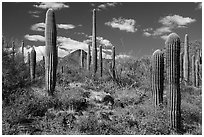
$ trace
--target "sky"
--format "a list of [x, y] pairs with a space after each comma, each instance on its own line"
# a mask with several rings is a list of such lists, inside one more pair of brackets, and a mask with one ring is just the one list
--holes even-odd
[[112, 46], [115, 46], [117, 57], [123, 57], [134, 56], [141, 57], [147, 55], [151, 55], [155, 50], [164, 48], [165, 41], [168, 35], [173, 32], [177, 33], [180, 37], [181, 41], [184, 41], [184, 35], [188, 33], [190, 41], [198, 40], [202, 41], [202, 4], [193, 2], [116, 2], [107, 2], [103, 3], [99, 2], [51, 2], [53, 3], [45, 2], [2, 2], [2, 34], [7, 40], [16, 39], [20, 41], [24, 39], [25, 47], [25, 54], [31, 50], [30, 46], [34, 46], [37, 53], [37, 60], [40, 60], [44, 54], [45, 40], [44, 36], [45, 18], [46, 12], [49, 7], [55, 10], [55, 15], [57, 27], [57, 42], [59, 47], [58, 54], [61, 58], [67, 55], [72, 51], [79, 49], [83, 49], [86, 51], [89, 43], [91, 46], [92, 28], [92, 10], [96, 8], [96, 27], [97, 45], [103, 45], [103, 58], [110, 58], [111, 50]]

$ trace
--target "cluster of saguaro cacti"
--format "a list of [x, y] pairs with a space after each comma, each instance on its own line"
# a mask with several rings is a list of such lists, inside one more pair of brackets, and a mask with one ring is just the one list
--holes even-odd
[[190, 74], [189, 67], [189, 61], [190, 63], [189, 58], [189, 41], [188, 34], [185, 35], [184, 46], [184, 63], [183, 61], [184, 65], [184, 80], [187, 85], [189, 82], [189, 72]]
[[90, 45], [88, 45], [87, 58], [87, 70], [90, 71], [90, 69], [91, 57], [90, 53], [91, 53], [90, 49]]
[[102, 52], [102, 45], [100, 45], [99, 50], [99, 72], [101, 78], [103, 74], [103, 65]]
[[97, 52], [96, 37], [96, 11], [97, 10], [93, 9], [93, 21], [92, 36], [92, 63], [93, 73], [94, 77], [97, 71]]
[[158, 50], [155, 51], [152, 56], [152, 81], [151, 86], [152, 84], [152, 96], [153, 94], [154, 105], [155, 107], [159, 105], [159, 104], [163, 102], [163, 97], [164, 81], [164, 55], [162, 51], [158, 49]]
[[168, 100], [170, 119], [170, 126], [174, 129], [178, 130], [180, 128], [181, 118], [181, 112], [180, 108], [181, 102], [180, 83], [180, 39], [178, 35], [174, 33], [173, 33], [169, 35], [165, 43], [166, 53], [166, 57], [167, 73], [168, 87], [169, 95]]
[[57, 34], [55, 18], [54, 10], [49, 8], [46, 14], [45, 27], [45, 42], [46, 46], [45, 51], [45, 78], [46, 88], [48, 92], [49, 95], [53, 95], [56, 83], [56, 75], [58, 59], [57, 54], [57, 49], [56, 44]]
[[36, 52], [33, 46], [31, 51], [30, 58], [30, 76], [32, 82], [35, 78], [36, 66]]

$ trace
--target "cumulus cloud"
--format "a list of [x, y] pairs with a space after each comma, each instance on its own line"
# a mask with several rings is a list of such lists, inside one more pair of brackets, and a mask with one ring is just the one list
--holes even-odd
[[[45, 23], [37, 23], [31, 26], [31, 30], [36, 31], [44, 31], [45, 29]], [[66, 29], [64, 30], [70, 29], [74, 29], [75, 27], [75, 25], [71, 24], [57, 24], [57, 28], [62, 29]]]
[[61, 29], [67, 29], [65, 30], [70, 29], [76, 28], [75, 27], [75, 26], [71, 24], [58, 24], [57, 27]]
[[45, 23], [37, 23], [31, 26], [31, 30], [36, 31], [44, 31], [45, 29]]
[[129, 55], [124, 54], [120, 54], [115, 57], [117, 59], [120, 59], [123, 58], [121, 59], [126, 58], [131, 58], [131, 56]]
[[115, 18], [113, 18], [113, 20], [109, 22], [107, 22], [104, 24], [113, 28], [117, 28], [124, 31], [128, 32], [132, 32], [133, 33], [137, 31], [136, 25], [136, 21], [133, 19], [126, 19], [121, 17], [117, 19]]
[[148, 37], [150, 36], [159, 37], [165, 40], [166, 40], [167, 37], [169, 33], [173, 32], [175, 29], [182, 28], [187, 28], [187, 24], [188, 25], [195, 22], [196, 20], [189, 17], [183, 17], [179, 15], [174, 15], [170, 16], [171, 15], [167, 16], [166, 16], [158, 20], [160, 21], [158, 21], [162, 26], [160, 27], [155, 29], [149, 28], [143, 29], [143, 32], [144, 36]]
[[[97, 45], [101, 45], [105, 48], [112, 47], [113, 45], [112, 44], [109, 40], [99, 36], [97, 38], [96, 36], [97, 44]], [[92, 42], [92, 36], [87, 36], [90, 37], [82, 42], [89, 44]]]
[[24, 38], [30, 41], [37, 41], [44, 42], [45, 41], [45, 37], [44, 37], [40, 35], [31, 35], [27, 34], [23, 37], [26, 37]]
[[179, 15], [175, 15], [171, 16], [167, 16], [163, 18], [160, 19], [159, 22], [160, 23], [166, 26], [173, 27], [186, 27], [186, 25], [187, 25], [196, 21], [196, 20], [189, 17], [183, 17]]
[[69, 8], [69, 5], [66, 4], [62, 2], [41, 2], [35, 5], [33, 6], [37, 8], [46, 9], [51, 8], [55, 10], [59, 10], [63, 8]]
[[[108, 8], [109, 7], [117, 7], [115, 6], [119, 3], [113, 2], [109, 2], [107, 3], [101, 4], [97, 6], [96, 10], [100, 11]], [[95, 6], [94, 4], [93, 6]]]
[[38, 11], [30, 11], [27, 13], [31, 14], [32, 17], [39, 18], [40, 16], [38, 15], [42, 12]]

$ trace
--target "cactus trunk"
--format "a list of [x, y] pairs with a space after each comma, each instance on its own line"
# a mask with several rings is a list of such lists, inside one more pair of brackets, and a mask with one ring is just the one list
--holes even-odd
[[162, 51], [161, 50], [157, 50], [153, 53], [152, 58], [152, 91], [154, 103], [155, 108], [156, 107], [163, 102], [163, 97], [164, 81], [164, 56]]
[[80, 54], [81, 59], [80, 64], [81, 62], [81, 68], [84, 68], [84, 58], [83, 51], [82, 48], [80, 53], [81, 55]]
[[61, 66], [61, 71], [62, 75], [64, 72], [64, 68], [65, 67]]
[[45, 78], [46, 88], [48, 92], [49, 95], [53, 95], [54, 93], [56, 82], [56, 75], [58, 59], [57, 54], [57, 49], [56, 42], [57, 34], [55, 18], [54, 10], [49, 8], [46, 14], [45, 29], [45, 42], [46, 46], [45, 53]]
[[99, 51], [99, 72], [100, 70], [99, 74], [100, 72], [100, 77], [102, 77], [103, 73], [103, 65], [102, 52], [102, 46], [100, 44]]
[[181, 118], [181, 112], [180, 108], [181, 102], [180, 83], [179, 78], [180, 80], [180, 39], [178, 35], [174, 33], [173, 33], [169, 35], [165, 43], [166, 53], [166, 57], [167, 73], [168, 85], [169, 95], [168, 100], [170, 119], [170, 125], [172, 129], [179, 130], [181, 125], [180, 126]]
[[28, 52], [27, 62], [29, 71], [30, 74], [30, 53]]
[[94, 77], [97, 71], [97, 52], [96, 37], [96, 11], [97, 10], [93, 9], [93, 21], [92, 36], [92, 61], [93, 73]]
[[32, 82], [35, 78], [36, 68], [36, 52], [33, 46], [30, 56], [30, 77]]
[[87, 70], [90, 71], [90, 66], [91, 60], [90, 49], [90, 45], [88, 45], [87, 58]]
[[115, 67], [115, 47], [113, 45], [112, 50], [112, 75], [114, 80], [116, 80]]
[[192, 85], [195, 86], [196, 86], [196, 82], [195, 79], [196, 81], [195, 75], [196, 77], [195, 72], [195, 55], [193, 55], [192, 58], [191, 62], [192, 66], [191, 68], [192, 68], [191, 74], [192, 78]]
[[181, 52], [180, 55], [180, 79], [182, 82], [183, 78], [183, 65], [184, 61], [183, 63], [184, 58], [183, 60], [184, 54], [184, 52]]
[[199, 58], [196, 58], [195, 65], [195, 87], [199, 87]]
[[185, 35], [184, 48], [184, 78], [186, 85], [189, 83], [189, 39], [187, 34]]

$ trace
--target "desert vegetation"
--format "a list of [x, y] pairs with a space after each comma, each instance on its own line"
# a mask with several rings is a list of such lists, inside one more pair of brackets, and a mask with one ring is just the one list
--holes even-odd
[[[57, 55], [57, 45], [56, 38], [57, 36], [54, 11], [50, 8], [46, 14], [46, 25], [45, 29], [46, 47], [46, 53], [42, 60], [36, 63], [36, 57], [35, 48], [33, 47], [31, 53], [28, 53], [28, 59], [25, 63], [23, 50], [17, 51], [17, 47], [25, 47], [25, 42], [17, 43], [11, 41], [11, 45], [3, 36], [2, 51], [2, 134], [7, 135], [20, 135], [24, 134], [33, 135], [176, 135], [202, 135], [202, 67], [201, 42], [197, 41], [189, 41], [188, 35], [185, 35], [185, 41], [182, 42], [177, 34], [173, 33], [168, 36], [163, 49], [159, 49], [150, 55], [139, 58], [135, 57], [121, 58], [116, 59], [116, 47], [112, 47], [112, 59], [108, 60], [102, 57], [102, 46], [99, 47], [99, 52], [97, 52], [95, 10], [93, 10], [93, 17], [92, 46], [88, 45], [88, 52], [81, 50], [77, 50], [61, 59]], [[90, 48], [93, 49], [91, 54]]]

